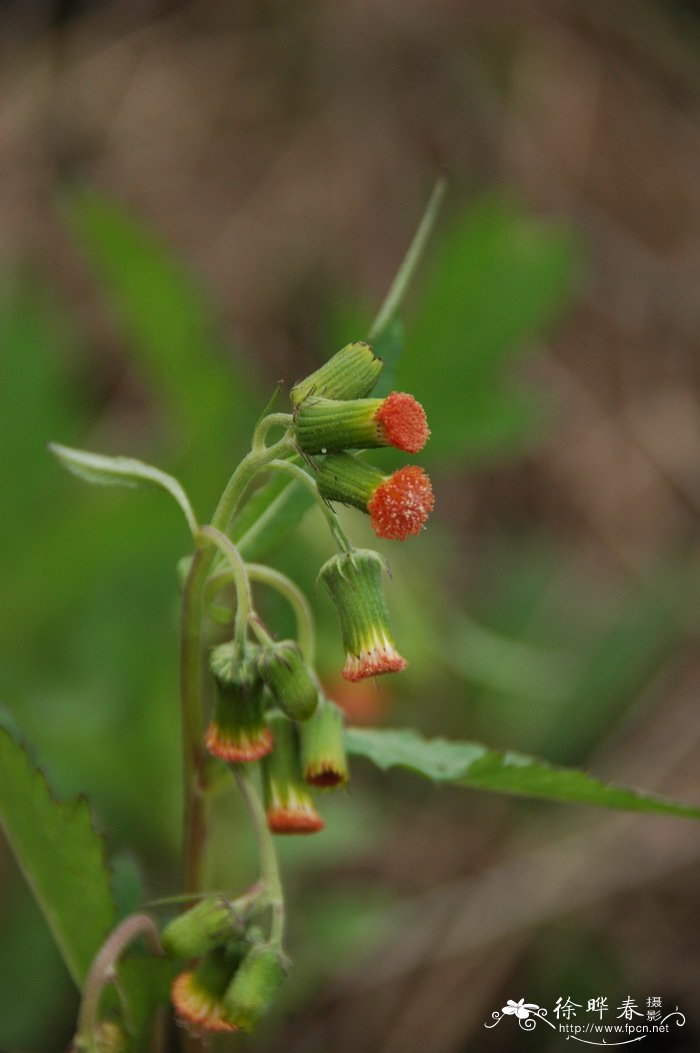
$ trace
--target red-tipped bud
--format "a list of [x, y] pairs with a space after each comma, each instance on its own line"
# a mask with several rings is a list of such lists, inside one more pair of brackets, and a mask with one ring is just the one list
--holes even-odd
[[249, 647], [244, 655], [239, 655], [234, 644], [226, 643], [218, 647], [212, 652], [211, 667], [216, 682], [216, 695], [214, 709], [206, 734], [206, 746], [210, 753], [229, 763], [250, 762], [260, 759], [272, 750], [272, 737], [265, 720], [265, 709], [263, 699], [264, 685], [255, 668], [256, 651]]
[[171, 998], [179, 1021], [195, 1036], [202, 1036], [208, 1033], [232, 1032], [239, 1029], [231, 1020], [223, 997], [234, 975], [239, 959], [231, 960], [224, 949], [219, 948], [202, 959], [196, 969], [184, 972], [178, 975], [172, 985]]
[[268, 828], [274, 833], [285, 834], [314, 833], [323, 829], [324, 823], [315, 808], [310, 794], [302, 779], [296, 726], [281, 714], [272, 714], [270, 718], [275, 742], [274, 751], [263, 760], [263, 781]]
[[352, 401], [339, 401], [323, 398], [308, 397], [298, 406], [295, 416], [295, 433], [299, 449], [306, 454], [324, 454], [352, 448], [369, 448], [392, 446], [409, 453], [415, 453], [422, 449], [430, 434], [423, 407], [409, 394], [395, 392], [383, 399], [360, 399]]
[[371, 392], [382, 370], [383, 363], [374, 353], [369, 345], [363, 342], [357, 342], [345, 346], [319, 368], [294, 386], [291, 391], [291, 400], [296, 406], [311, 395], [333, 399], [350, 399], [363, 398]]
[[343, 714], [333, 702], [322, 698], [315, 714], [309, 721], [300, 726], [301, 754], [303, 777], [307, 783], [317, 788], [330, 789], [346, 785], [349, 777], [348, 767], [344, 744], [344, 725]]
[[386, 568], [383, 560], [378, 554], [370, 550], [359, 549], [332, 557], [321, 569], [319, 576], [326, 585], [338, 614], [346, 658], [343, 675], [347, 680], [355, 681], [385, 673], [402, 671], [408, 663], [395, 649], [383, 589], [382, 576]]
[[369, 514], [371, 523], [378, 537], [390, 540], [404, 540], [409, 536], [419, 534], [434, 506], [434, 496], [429, 478], [421, 467], [407, 466], [387, 475], [356, 457], [343, 453], [326, 456], [319, 469], [317, 481], [320, 494], [330, 501], [336, 501], [359, 508]]

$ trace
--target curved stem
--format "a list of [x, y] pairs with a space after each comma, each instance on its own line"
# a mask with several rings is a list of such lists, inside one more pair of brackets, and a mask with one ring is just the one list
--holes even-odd
[[198, 538], [204, 537], [213, 543], [226, 558], [236, 590], [236, 609], [234, 633], [236, 639], [239, 644], [243, 642], [245, 636], [247, 624], [252, 612], [252, 601], [249, 581], [245, 563], [233, 542], [224, 534], [212, 526], [204, 526], [199, 529]]
[[307, 662], [312, 666], [314, 661], [315, 641], [315, 633], [313, 613], [305, 595], [291, 579], [277, 570], [265, 565], [253, 563], [248, 563], [246, 567], [249, 578], [272, 587], [287, 599], [295, 614], [299, 646]]
[[335, 541], [343, 552], [351, 552], [354, 546], [341, 527], [336, 515], [326, 501], [320, 494], [317, 486], [312, 477], [300, 466], [291, 462], [274, 459], [267, 465], [267, 469], [283, 472], [302, 484], [312, 493], [325, 517]]
[[99, 1021], [99, 1011], [102, 994], [107, 985], [116, 981], [116, 963], [127, 946], [138, 936], [144, 935], [153, 954], [160, 955], [162, 951], [157, 926], [147, 914], [136, 914], [126, 918], [112, 931], [94, 958], [84, 985], [83, 995], [79, 1012], [76, 1045], [88, 1053], [97, 1053], [94, 1038]]
[[265, 812], [257, 790], [252, 782], [244, 764], [232, 764], [231, 767], [248, 810], [255, 833], [259, 854], [261, 878], [267, 888], [272, 918], [269, 938], [271, 943], [281, 946], [284, 934], [285, 914], [283, 892], [275, 848], [272, 836], [268, 828]]
[[246, 490], [257, 474], [271, 461], [295, 450], [294, 442], [290, 435], [285, 435], [280, 441], [261, 450], [251, 450], [243, 459], [233, 473], [221, 497], [210, 524], [219, 530], [226, 531], [232, 518], [235, 513]]
[[254, 452], [260, 452], [266, 449], [265, 441], [268, 431], [275, 427], [282, 427], [287, 429], [293, 424], [293, 418], [291, 414], [281, 413], [271, 413], [261, 419], [255, 429], [253, 434], [252, 447]]

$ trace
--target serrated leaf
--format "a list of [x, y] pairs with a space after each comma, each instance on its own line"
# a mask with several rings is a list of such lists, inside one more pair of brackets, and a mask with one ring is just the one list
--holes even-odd
[[346, 731], [346, 746], [349, 753], [364, 756], [380, 768], [403, 767], [437, 782], [444, 782], [466, 787], [570, 803], [576, 803], [630, 811], [657, 813], [700, 820], [700, 808], [666, 799], [655, 794], [605, 783], [579, 770], [553, 766], [544, 761], [515, 752], [499, 753], [475, 742], [457, 742], [438, 738], [426, 739], [411, 729], [385, 729], [351, 728]]
[[252, 495], [234, 522], [232, 536], [244, 559], [250, 562], [258, 559], [281, 541], [288, 532], [300, 522], [306, 512], [314, 503], [313, 495], [304, 487], [285, 476], [279, 475], [273, 478]]
[[66, 469], [78, 477], [92, 484], [133, 488], [147, 487], [164, 490], [172, 496], [181, 508], [193, 536], [198, 531], [197, 522], [186, 494], [178, 480], [163, 471], [136, 459], [119, 456], [108, 456], [68, 447], [55, 443], [49, 443], [49, 449]]
[[115, 916], [103, 842], [94, 829], [87, 801], [83, 797], [63, 804], [53, 798], [44, 775], [30, 764], [25, 750], [15, 742], [7, 732], [0, 728], [0, 822], [19, 865], [48, 923], [71, 975], [77, 985], [81, 986], [94, 956], [114, 924]]

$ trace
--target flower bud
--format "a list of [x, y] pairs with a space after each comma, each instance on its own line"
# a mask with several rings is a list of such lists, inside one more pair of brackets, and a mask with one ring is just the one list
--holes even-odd
[[245, 655], [239, 657], [234, 644], [229, 643], [218, 646], [213, 652], [210, 664], [215, 677], [216, 694], [213, 714], [206, 733], [206, 746], [210, 752], [228, 763], [247, 762], [258, 760], [272, 750], [272, 736], [265, 722], [264, 685], [257, 672], [255, 661], [257, 652], [248, 647]]
[[384, 673], [402, 671], [408, 663], [395, 649], [383, 589], [382, 574], [387, 568], [381, 556], [370, 550], [360, 549], [332, 557], [322, 566], [319, 576], [327, 586], [338, 615], [346, 659], [342, 674], [347, 680], [354, 681]]
[[229, 905], [222, 896], [215, 896], [205, 898], [188, 910], [171, 921], [164, 929], [161, 936], [162, 946], [168, 955], [175, 958], [189, 959], [202, 956], [235, 934], [236, 928]]
[[269, 829], [276, 833], [310, 833], [322, 830], [325, 824], [316, 811], [309, 791], [303, 781], [301, 774], [297, 730], [294, 724], [281, 714], [273, 713], [270, 717], [276, 748], [263, 760], [262, 767], [266, 815]]
[[250, 949], [235, 974], [224, 996], [227, 1016], [238, 1029], [249, 1033], [267, 1013], [287, 975], [286, 965], [280, 950], [267, 944], [263, 944]]
[[413, 465], [400, 468], [389, 476], [364, 461], [345, 452], [326, 456], [318, 471], [317, 480], [319, 493], [329, 501], [337, 501], [369, 513], [371, 525], [378, 537], [390, 540], [404, 540], [410, 535], [419, 535], [434, 505], [434, 498], [429, 478], [422, 468]]
[[312, 716], [316, 708], [318, 700], [318, 688], [297, 644], [290, 639], [272, 643], [260, 649], [257, 665], [259, 675], [269, 689], [279, 707], [291, 720], [305, 720]]
[[295, 433], [298, 447], [305, 454], [322, 454], [353, 448], [370, 448], [392, 446], [409, 453], [417, 453], [423, 448], [430, 434], [423, 408], [410, 394], [393, 392], [387, 398], [344, 401], [309, 396], [298, 406], [295, 418]]
[[240, 956], [233, 957], [223, 948], [217, 948], [202, 959], [196, 969], [180, 973], [174, 980], [171, 991], [171, 998], [178, 1018], [194, 1036], [217, 1032], [232, 1032], [239, 1029], [230, 1021], [224, 999], [224, 995], [232, 979], [240, 960]]
[[344, 744], [344, 720], [340, 709], [331, 701], [321, 698], [316, 712], [312, 718], [300, 726], [301, 756], [303, 777], [307, 783], [318, 788], [332, 788], [346, 784], [349, 777], [348, 767]]
[[319, 368], [295, 385], [291, 391], [292, 404], [297, 405], [309, 395], [319, 396], [331, 399], [348, 399], [363, 398], [370, 393], [376, 382], [383, 367], [383, 363], [374, 353], [371, 347], [363, 342], [355, 342], [345, 346]]

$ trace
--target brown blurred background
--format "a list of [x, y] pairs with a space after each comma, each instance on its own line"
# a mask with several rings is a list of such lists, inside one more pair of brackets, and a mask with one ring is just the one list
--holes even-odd
[[[618, 592], [657, 597], [665, 615], [663, 631], [653, 631], [615, 721], [598, 724], [577, 750], [549, 729], [514, 743], [594, 768], [601, 775], [698, 802], [697, 530], [700, 511], [700, 379], [697, 352], [700, 309], [700, 28], [695, 3], [540, 0], [345, 0], [341, 2], [44, 2], [6, 0], [0, 11], [0, 249], [6, 262], [55, 287], [88, 338], [80, 379], [93, 403], [93, 416], [117, 419], [110, 434], [150, 432], [148, 401], [125, 365], [121, 340], [61, 219], [60, 198], [67, 188], [87, 183], [137, 213], [189, 265], [216, 304], [222, 333], [248, 354], [266, 383], [301, 375], [324, 352], [328, 306], [340, 288], [376, 305], [392, 278], [437, 172], [446, 169], [451, 186], [444, 220], [484, 192], [506, 190], [535, 218], [566, 223], [580, 240], [582, 261], [572, 303], [551, 337], [535, 348], [521, 372], [546, 394], [554, 413], [545, 437], [522, 453], [435, 472], [439, 507], [458, 554], [452, 590], [470, 588], [483, 598], [495, 585], [479, 559], [499, 537], [556, 537], [560, 558], [602, 610]], [[510, 998], [552, 1005], [560, 994], [660, 995], [687, 1014], [687, 1026], [646, 1049], [695, 1050], [700, 1042], [700, 835], [682, 821], [512, 808], [507, 801], [414, 790], [398, 778], [383, 841], [337, 867], [328, 858], [303, 880], [325, 887], [390, 888], [393, 899], [378, 914], [388, 928], [368, 956], [356, 946], [350, 960], [324, 962], [325, 978], [258, 1042], [261, 1050], [445, 1053], [561, 1048], [564, 1038], [523, 1035], [510, 1020], [485, 1033], [483, 1023]], [[498, 746], [509, 746], [507, 717], [480, 712], [466, 729]], [[553, 622], [564, 585], [559, 577], [546, 603]], [[659, 566], [682, 568], [669, 587]], [[575, 723], [577, 713], [563, 709], [556, 719]], [[442, 729], [431, 700], [431, 731]], [[384, 793], [372, 777], [367, 792]]]

